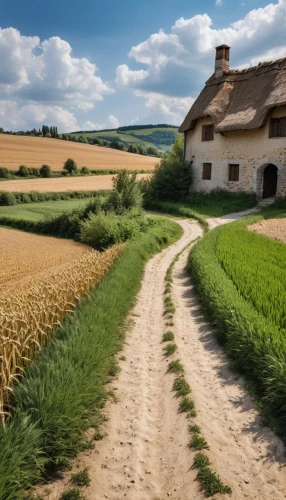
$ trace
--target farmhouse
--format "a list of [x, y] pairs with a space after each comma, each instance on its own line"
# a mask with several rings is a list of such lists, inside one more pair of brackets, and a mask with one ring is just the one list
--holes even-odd
[[286, 195], [286, 58], [267, 63], [260, 63], [258, 66], [242, 70], [231, 70], [229, 66], [230, 46], [222, 45], [216, 48], [215, 71], [188, 113], [179, 130], [185, 134], [185, 160], [193, 162], [194, 177], [193, 190], [209, 191], [215, 188], [222, 188], [231, 191], [255, 192], [258, 198]]

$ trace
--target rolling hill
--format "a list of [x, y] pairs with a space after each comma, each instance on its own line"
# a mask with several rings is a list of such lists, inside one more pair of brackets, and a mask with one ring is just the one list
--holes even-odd
[[169, 151], [174, 142], [178, 132], [178, 127], [162, 124], [164, 125], [148, 125], [120, 127], [117, 129], [112, 129], [100, 131], [78, 131], [70, 135], [86, 137], [88, 140], [94, 138], [109, 141], [107, 142], [117, 141], [122, 142], [127, 149], [132, 144], [140, 145], [146, 149], [153, 146], [163, 153]]

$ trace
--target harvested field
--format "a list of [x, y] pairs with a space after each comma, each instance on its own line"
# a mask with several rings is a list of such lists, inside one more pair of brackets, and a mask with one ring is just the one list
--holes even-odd
[[279, 218], [277, 219], [271, 219], [258, 222], [248, 227], [248, 229], [254, 232], [270, 237], [270, 238], [282, 241], [286, 244], [286, 218]]
[[0, 165], [11, 170], [17, 170], [22, 163], [28, 167], [40, 168], [42, 164], [48, 164], [54, 172], [63, 170], [64, 162], [70, 157], [76, 161], [79, 167], [85, 166], [91, 169], [121, 169], [125, 168], [131, 170], [153, 170], [154, 166], [158, 161], [158, 158], [144, 156], [101, 147], [48, 138], [21, 136], [17, 136], [0, 134]]
[[[113, 175], [97, 175], [95, 176], [75, 177], [45, 178], [22, 180], [15, 180], [3, 182], [0, 185], [0, 190], [8, 192], [29, 192], [33, 191], [44, 192], [55, 192], [78, 191], [91, 191], [108, 190], [112, 189], [112, 183]], [[137, 180], [148, 177], [148, 174], [137, 174]]]
[[91, 248], [85, 245], [68, 240], [63, 240], [56, 238], [34, 235], [18, 231], [2, 228], [0, 228], [0, 298], [8, 290], [24, 290], [32, 284], [40, 280], [46, 273], [58, 272], [65, 267], [82, 256], [91, 252]]

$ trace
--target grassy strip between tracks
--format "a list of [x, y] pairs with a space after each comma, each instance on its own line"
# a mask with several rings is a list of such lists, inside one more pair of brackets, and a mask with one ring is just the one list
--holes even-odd
[[[169, 363], [168, 372], [176, 375], [173, 384], [173, 388], [179, 401], [178, 409], [179, 413], [186, 413], [188, 419], [192, 419], [192, 424], [189, 425], [188, 429], [191, 436], [191, 439], [188, 445], [191, 451], [196, 452], [192, 468], [197, 470], [196, 480], [200, 483], [200, 488], [206, 498], [211, 497], [217, 494], [232, 494], [232, 490], [230, 486], [224, 484], [219, 475], [210, 468], [210, 461], [207, 455], [201, 452], [210, 449], [206, 441], [201, 435], [201, 430], [199, 426], [193, 423], [197, 416], [197, 412], [195, 408], [195, 402], [189, 395], [191, 392], [191, 388], [184, 376], [184, 367], [179, 359], [173, 360]], [[168, 269], [165, 277], [164, 306], [164, 316], [167, 317], [166, 323], [166, 327], [174, 326], [173, 320], [175, 309], [175, 305], [172, 298], [173, 269], [181, 254], [191, 245], [189, 243], [181, 252], [176, 255]], [[165, 356], [172, 356], [177, 350], [177, 346], [174, 342], [176, 337], [170, 329], [162, 335], [162, 342], [166, 345], [163, 349]], [[193, 246], [196, 240], [191, 242]]]
[[29, 366], [20, 382], [15, 386], [13, 398], [10, 400], [12, 416], [7, 422], [6, 427], [0, 430], [0, 500], [15, 500], [23, 497], [23, 491], [39, 481], [57, 467], [62, 466], [81, 449], [84, 443], [84, 431], [90, 427], [97, 427], [102, 409], [108, 396], [108, 388], [106, 384], [117, 371], [117, 367], [115, 355], [122, 347], [126, 317], [134, 303], [142, 278], [146, 261], [153, 255], [179, 238], [182, 231], [180, 226], [169, 220], [163, 218], [161, 224], [136, 240], [128, 243], [109, 273], [92, 293], [82, 301], [74, 313], [68, 317], [51, 342], [35, 359]]
[[281, 298], [285, 297], [285, 270], [286, 248], [285, 244], [248, 231], [247, 225], [263, 219], [286, 215], [286, 209], [280, 210], [274, 207], [266, 210], [257, 215], [248, 217], [229, 225], [218, 228], [207, 235], [194, 247], [189, 258], [189, 270], [194, 282], [201, 302], [211, 322], [215, 325], [218, 338], [224, 345], [227, 355], [233, 360], [238, 371], [246, 375], [256, 396], [266, 421], [285, 439], [286, 433], [285, 419], [286, 415], [286, 340], [285, 319], [281, 313], [285, 306]]

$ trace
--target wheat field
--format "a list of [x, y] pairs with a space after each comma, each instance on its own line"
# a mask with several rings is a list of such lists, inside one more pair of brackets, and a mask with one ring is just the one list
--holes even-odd
[[49, 138], [22, 136], [17, 136], [0, 134], [0, 166], [8, 168], [10, 170], [17, 170], [22, 163], [28, 167], [40, 168], [42, 164], [48, 164], [53, 171], [61, 171], [66, 160], [70, 157], [76, 161], [79, 167], [85, 166], [91, 169], [106, 169], [119, 170], [125, 168], [131, 170], [153, 170], [154, 166], [158, 162], [158, 158], [149, 157], [91, 145], [76, 143]]
[[89, 246], [71, 241], [52, 237], [40, 236], [9, 229], [4, 228], [0, 228], [0, 298], [8, 290], [12, 291], [16, 289], [18, 291], [23, 291], [32, 284], [40, 280], [48, 272], [58, 272], [65, 267], [91, 251]]
[[[18, 180], [4, 181], [0, 183], [0, 191], [13, 192], [29, 192], [33, 191], [44, 192], [57, 192], [80, 191], [90, 191], [111, 190], [113, 186], [112, 182], [114, 175], [92, 175], [94, 176], [72, 177], [40, 178], [23, 180]], [[137, 179], [147, 178], [149, 174], [138, 174]]]
[[[34, 269], [33, 284], [22, 291], [18, 287], [17, 270], [22, 278], [18, 282], [23, 284], [23, 274], [17, 263], [1, 277], [2, 282], [8, 284], [14, 281], [14, 287], [7, 288], [0, 296], [0, 362], [0, 419], [5, 426], [5, 417], [8, 413], [7, 404], [9, 393], [13, 391], [13, 385], [21, 375], [26, 365], [42, 347], [46, 345], [56, 328], [61, 325], [67, 313], [71, 313], [82, 297], [88, 294], [95, 285], [101, 280], [121, 251], [124, 245], [118, 245], [102, 253], [92, 250], [83, 248], [83, 254], [80, 247], [85, 247], [72, 242], [62, 242], [74, 246], [73, 250], [78, 252], [78, 258], [72, 262], [67, 260], [64, 247], [57, 246], [56, 242], [62, 243], [60, 239], [53, 242], [53, 251], [51, 246], [46, 246], [47, 240], [55, 240], [51, 238], [37, 236], [37, 244], [29, 257], [29, 251], [22, 256], [24, 265], [29, 275], [29, 266]], [[56, 271], [52, 257], [66, 260], [65, 266], [60, 263]], [[40, 260], [45, 264], [46, 258], [50, 264], [39, 276]], [[12, 259], [4, 263], [4, 271]], [[36, 251], [40, 257], [34, 262]], [[26, 236], [14, 231], [21, 238]], [[25, 235], [33, 239], [35, 236]], [[13, 246], [9, 250], [14, 253]]]

